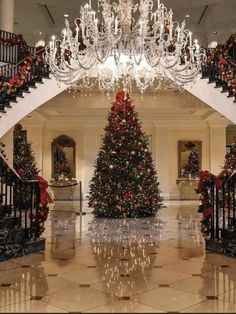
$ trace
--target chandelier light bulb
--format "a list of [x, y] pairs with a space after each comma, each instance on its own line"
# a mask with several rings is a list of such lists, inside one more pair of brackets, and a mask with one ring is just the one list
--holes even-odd
[[192, 46], [192, 32], [189, 32], [189, 36], [190, 46]]
[[65, 27], [62, 33], [62, 38], [56, 40], [54, 35], [52, 41], [46, 48], [45, 57], [53, 74], [59, 82], [63, 82], [77, 89], [91, 89], [98, 85], [99, 89], [109, 92], [121, 88], [130, 91], [133, 84], [142, 93], [148, 88], [159, 89], [168, 82], [178, 87], [190, 82], [194, 81], [200, 70], [202, 62], [205, 58], [205, 50], [201, 48], [197, 42], [192, 40], [192, 33], [185, 29], [185, 22], [179, 23], [175, 21], [172, 9], [168, 10], [160, 0], [141, 0], [137, 3], [133, 0], [117, 0], [113, 2], [109, 0], [98, 0], [100, 24], [96, 12], [92, 7], [92, 0], [80, 7], [80, 16], [70, 25], [67, 14], [65, 14]]

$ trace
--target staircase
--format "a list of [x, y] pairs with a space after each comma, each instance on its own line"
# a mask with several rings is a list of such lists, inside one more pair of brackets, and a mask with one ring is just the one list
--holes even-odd
[[188, 84], [183, 88], [187, 91], [207, 104], [227, 118], [235, 124], [236, 124], [236, 104], [234, 98], [228, 97], [227, 92], [223, 91], [220, 87], [216, 87], [216, 82], [210, 82], [208, 77], [203, 78], [200, 74], [196, 80], [194, 84]]
[[[0, 138], [19, 121], [44, 103], [52, 98], [68, 87], [63, 84], [58, 85], [55, 79], [49, 77], [49, 68], [45, 63], [42, 56], [44, 48], [33, 53], [30, 51], [24, 59], [15, 64], [5, 64], [0, 67]], [[7, 57], [5, 61], [8, 61], [8, 54], [6, 54]], [[0, 52], [1, 50], [1, 41], [0, 43]]]
[[[25, 53], [26, 58], [15, 64], [7, 64], [0, 67], [0, 138], [20, 120], [40, 106], [67, 88], [65, 84], [58, 85], [54, 77], [50, 77], [48, 65], [45, 64], [42, 55], [43, 49], [38, 51], [30, 49], [30, 53]], [[197, 77], [195, 84], [189, 84], [185, 86], [186, 90], [210, 106], [236, 124], [236, 63], [233, 58], [236, 58], [236, 43], [233, 52], [233, 56], [225, 56], [226, 47], [224, 50], [224, 58], [215, 50], [213, 54], [211, 49], [207, 53], [208, 58], [206, 64], [202, 64], [202, 74]], [[9, 90], [8, 85], [9, 81], [13, 84], [13, 88]], [[1, 39], [0, 41], [0, 52], [1, 50]], [[25, 75], [24, 68], [27, 70]], [[5, 63], [9, 58], [7, 56]], [[14, 62], [19, 59], [15, 58]], [[3, 57], [0, 61], [4, 61]]]
[[45, 239], [40, 238], [43, 229], [42, 228], [44, 220], [40, 217], [46, 217], [48, 209], [40, 206], [40, 189], [38, 181], [32, 181], [22, 180], [14, 170], [8, 164], [5, 158], [0, 153], [0, 261], [6, 260], [11, 258], [18, 257], [33, 252], [45, 249]]

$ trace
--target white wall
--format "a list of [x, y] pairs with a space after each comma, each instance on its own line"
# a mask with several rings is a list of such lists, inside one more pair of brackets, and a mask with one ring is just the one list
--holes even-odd
[[[151, 125], [144, 120], [143, 129], [148, 135], [152, 135], [152, 148], [154, 163], [158, 173], [162, 195], [167, 199], [177, 199], [181, 198], [179, 188], [175, 181], [178, 179], [178, 140], [197, 140], [202, 141], [202, 169], [211, 171], [216, 174], [219, 172], [220, 168], [223, 164], [225, 153], [225, 127], [224, 125], [213, 128], [207, 124], [203, 126], [192, 125], [192, 123], [180, 123], [166, 122], [165, 124], [155, 123]], [[28, 133], [28, 137], [33, 143], [33, 148], [37, 157], [38, 167], [43, 170], [42, 174], [47, 180], [51, 180], [51, 143], [58, 136], [63, 134], [73, 138], [76, 144], [76, 179], [83, 182], [83, 192], [87, 194], [90, 180], [93, 174], [94, 169], [94, 165], [99, 149], [103, 127], [104, 119], [98, 119], [97, 125], [85, 125], [78, 123], [73, 123], [73, 119], [64, 120], [63, 125], [58, 117], [53, 123], [39, 127], [25, 127]]]
[[[145, 133], [152, 136], [152, 152], [160, 183], [160, 188], [164, 197], [176, 199], [181, 197], [179, 188], [176, 182], [178, 178], [178, 140], [195, 140], [202, 141], [202, 169], [211, 171], [216, 175], [224, 163], [226, 139], [226, 127], [229, 121], [222, 117], [212, 109], [195, 97], [187, 93], [169, 93], [165, 92], [154, 96], [145, 95], [144, 101], [141, 100], [139, 95], [134, 95], [133, 99], [142, 124], [142, 128]], [[72, 138], [76, 144], [76, 175], [77, 181], [82, 181], [84, 194], [88, 193], [89, 182], [93, 174], [95, 162], [101, 141], [101, 136], [104, 132], [104, 128], [107, 123], [106, 117], [111, 105], [112, 100], [99, 94], [94, 94], [90, 97], [80, 97], [74, 98], [65, 93], [61, 94], [49, 101], [36, 111], [32, 113], [32, 119], [25, 118], [21, 122], [28, 132], [28, 138], [32, 141], [39, 169], [42, 169], [42, 174], [49, 182], [51, 178], [51, 142], [60, 135], [66, 135]]]

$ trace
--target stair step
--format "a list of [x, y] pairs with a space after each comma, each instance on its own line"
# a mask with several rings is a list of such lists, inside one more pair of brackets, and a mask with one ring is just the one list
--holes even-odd
[[26, 230], [21, 227], [19, 227], [9, 230], [9, 234], [8, 237], [10, 241], [17, 243], [21, 243], [25, 241], [26, 237]]

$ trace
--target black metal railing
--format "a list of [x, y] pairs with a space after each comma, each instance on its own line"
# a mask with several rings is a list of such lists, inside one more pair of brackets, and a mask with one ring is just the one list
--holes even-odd
[[31, 46], [28, 46], [23, 37], [21, 34], [17, 34], [8, 32], [3, 30], [0, 30], [0, 62], [15, 64], [26, 57], [29, 52], [33, 54], [36, 52], [36, 48]]
[[40, 191], [39, 182], [34, 180], [22, 180], [16, 172], [8, 164], [5, 158], [0, 153], [0, 202], [1, 200], [0, 209], [0, 247], [1, 247], [10, 243], [21, 244], [29, 241], [38, 239], [40, 235], [40, 219], [38, 219], [40, 211]]
[[207, 61], [202, 64], [202, 78], [208, 78], [208, 83], [215, 83], [215, 88], [221, 88], [221, 93], [227, 93], [228, 98], [234, 97], [234, 102], [236, 102], [236, 34], [230, 36], [230, 37], [226, 44], [222, 45], [218, 45], [215, 49], [207, 49]]
[[11, 107], [11, 102], [16, 102], [18, 97], [22, 97], [24, 92], [29, 92], [29, 88], [35, 88], [37, 83], [43, 83], [43, 78], [49, 78], [49, 67], [45, 63], [42, 55], [45, 49], [41, 49], [35, 54], [29, 53], [27, 57], [15, 65], [5, 65], [0, 67], [0, 111], [5, 112], [6, 107]]
[[223, 170], [217, 177], [207, 171], [200, 171], [200, 179], [196, 191], [200, 196], [200, 204], [197, 212], [203, 213], [203, 218], [201, 222], [201, 230], [206, 241], [206, 248], [213, 251], [236, 257], [236, 169], [233, 173], [228, 170]]

